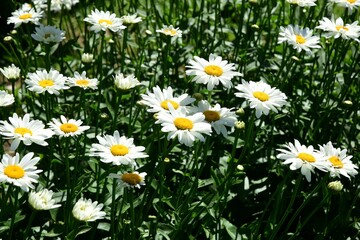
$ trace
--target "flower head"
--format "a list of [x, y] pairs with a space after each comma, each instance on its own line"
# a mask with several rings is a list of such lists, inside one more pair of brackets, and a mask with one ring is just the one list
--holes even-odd
[[43, 171], [37, 169], [36, 165], [40, 159], [39, 157], [34, 157], [33, 159], [34, 153], [30, 152], [21, 159], [18, 152], [14, 157], [7, 154], [4, 155], [0, 164], [0, 182], [7, 182], [14, 185], [20, 187], [24, 191], [28, 192], [29, 190], [34, 188], [33, 183], [37, 183], [38, 173]]
[[60, 207], [62, 205], [60, 204], [55, 204], [55, 200], [51, 197], [53, 197], [53, 193], [52, 191], [47, 189], [44, 189], [37, 192], [32, 191], [29, 193], [29, 197], [28, 200], [30, 205], [36, 210], [48, 210]]
[[250, 104], [250, 108], [256, 108], [256, 117], [259, 118], [263, 114], [268, 115], [271, 110], [277, 113], [277, 108], [280, 108], [287, 103], [286, 100], [287, 99], [286, 95], [279, 90], [270, 86], [266, 83], [261, 81], [259, 82], [252, 82], [254, 81], [247, 82], [242, 79], [242, 84], [237, 85], [235, 88], [241, 92], [235, 93], [235, 96], [238, 97], [244, 98], [248, 100]]
[[14, 103], [15, 101], [15, 99], [13, 95], [11, 94], [9, 94], [5, 91], [4, 90], [0, 90], [0, 107], [8, 106]]
[[141, 84], [133, 74], [129, 75], [130, 76], [124, 77], [125, 76], [121, 73], [117, 73], [114, 78], [114, 82], [116, 87], [122, 90], [128, 90], [133, 88], [136, 86], [141, 85]]
[[231, 81], [233, 77], [238, 76], [242, 76], [242, 74], [235, 71], [235, 65], [232, 63], [228, 63], [228, 61], [222, 59], [222, 57], [214, 55], [215, 54], [210, 54], [209, 61], [199, 57], [195, 56], [194, 60], [190, 60], [190, 66], [185, 66], [189, 69], [185, 71], [187, 75], [195, 75], [192, 81], [197, 83], [206, 84], [208, 90], [211, 90], [221, 82], [225, 88], [231, 88], [233, 85]]
[[97, 89], [98, 83], [98, 79], [95, 78], [91, 79], [87, 77], [86, 78], [86, 73], [84, 70], [81, 75], [76, 71], [74, 73], [74, 77], [68, 79], [68, 85], [71, 87], [79, 87], [84, 89], [88, 89], [89, 88], [93, 90]]
[[31, 22], [35, 24], [39, 24], [39, 20], [41, 19], [43, 15], [43, 11], [39, 11], [39, 12], [32, 8], [28, 10], [25, 9], [25, 10], [21, 8], [13, 12], [12, 11], [12, 16], [8, 18], [7, 23], [10, 24], [15, 24], [15, 28], [19, 27], [22, 23], [27, 23]]
[[331, 2], [338, 4], [340, 6], [345, 7], [349, 9], [351, 12], [353, 9], [357, 9], [360, 5], [360, 0], [331, 0]]
[[17, 80], [20, 76], [20, 70], [21, 72], [20, 68], [16, 67], [13, 63], [12, 65], [7, 67], [1, 68], [0, 69], [0, 70], [5, 77], [9, 80]]
[[83, 53], [81, 57], [81, 61], [85, 63], [90, 63], [92, 62], [94, 57], [93, 54], [87, 53]]
[[31, 34], [32, 38], [36, 40], [37, 41], [42, 42], [46, 44], [53, 43], [58, 43], [65, 39], [65, 32], [53, 26], [45, 26], [41, 24], [37, 27], [34, 29], [36, 30], [34, 34]]
[[360, 26], [358, 25], [358, 21], [356, 21], [351, 24], [344, 24], [343, 20], [340, 17], [335, 20], [333, 15], [331, 21], [329, 18], [323, 17], [323, 19], [319, 21], [320, 25], [315, 28], [325, 31], [325, 37], [328, 38], [332, 37], [337, 38], [341, 37], [344, 39], [352, 39], [359, 42], [360, 30]]
[[53, 117], [52, 122], [49, 123], [50, 128], [55, 132], [55, 134], [60, 136], [61, 137], [67, 137], [79, 135], [90, 128], [90, 126], [81, 126], [82, 122], [81, 120], [77, 120], [71, 119], [67, 120], [62, 114], [60, 117], [61, 121], [58, 120], [54, 118]]
[[128, 14], [128, 15], [123, 16], [120, 18], [123, 22], [123, 24], [128, 25], [140, 22], [142, 21], [141, 17], [137, 17], [137, 14], [133, 14], [133, 15]]
[[7, 139], [13, 139], [11, 146], [11, 150], [16, 150], [19, 145], [21, 141], [28, 146], [32, 144], [33, 142], [39, 145], [43, 146], [47, 146], [49, 144], [45, 140], [49, 138], [54, 134], [53, 131], [44, 128], [45, 126], [41, 121], [37, 120], [30, 120], [30, 114], [25, 114], [23, 118], [19, 117], [15, 112], [12, 117], [9, 117], [9, 122], [5, 121], [0, 121], [0, 134], [4, 136], [6, 140]]
[[80, 198], [76, 203], [73, 208], [72, 213], [75, 218], [80, 221], [91, 222], [91, 221], [95, 221], [99, 219], [103, 219], [105, 217], [106, 213], [100, 210], [103, 208], [103, 204], [98, 204], [97, 200], [93, 203], [91, 199], [86, 199]]
[[144, 172], [140, 173], [136, 171], [135, 172], [119, 174], [110, 174], [109, 177], [117, 179], [121, 184], [123, 184], [128, 187], [133, 187], [140, 188], [141, 185], [145, 185], [145, 176], [148, 174]]
[[83, 20], [93, 25], [89, 29], [97, 33], [101, 31], [105, 31], [108, 29], [112, 31], [113, 32], [118, 32], [121, 30], [127, 28], [122, 23], [121, 19], [116, 17], [116, 16], [113, 12], [112, 15], [109, 11], [105, 11], [107, 12], [96, 10], [92, 10], [91, 14]]
[[168, 25], [164, 25], [162, 29], [158, 30], [155, 31], [158, 32], [168, 36], [175, 37], [180, 37], [178, 38], [182, 37], [182, 31], [178, 28], [174, 28], [173, 25], [167, 26]]
[[293, 4], [297, 5], [301, 7], [305, 7], [316, 6], [316, 0], [285, 0], [291, 4]]
[[48, 73], [46, 70], [39, 70], [34, 73], [30, 73], [29, 72], [28, 77], [25, 81], [26, 84], [28, 89], [37, 93], [42, 93], [47, 92], [51, 94], [60, 95], [59, 91], [61, 90], [68, 89], [68, 87], [64, 85], [67, 80], [67, 78], [65, 77], [56, 70], [51, 69]]

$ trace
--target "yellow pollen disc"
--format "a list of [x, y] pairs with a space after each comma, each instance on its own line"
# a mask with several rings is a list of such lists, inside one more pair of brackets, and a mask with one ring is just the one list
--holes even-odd
[[299, 35], [296, 35], [296, 42], [300, 44], [304, 44], [306, 41], [306, 40], [303, 36]]
[[101, 19], [97, 22], [100, 24], [106, 23], [108, 25], [112, 25], [113, 24], [111, 20], [105, 19]]
[[297, 157], [304, 161], [310, 162], [314, 162], [316, 161], [315, 157], [310, 154], [306, 153], [299, 153]]
[[125, 173], [121, 176], [121, 180], [131, 185], [135, 185], [134, 186], [138, 184], [142, 181], [142, 177], [138, 174], [134, 173]]
[[177, 129], [182, 130], [191, 130], [193, 127], [193, 122], [190, 120], [186, 118], [183, 118], [179, 117], [181, 118], [176, 118], [174, 121], [174, 125], [175, 125]]
[[349, 28], [342, 26], [336, 26], [336, 30], [338, 31], [343, 30], [348, 31], [349, 29]]
[[30, 13], [26, 13], [21, 15], [20, 14], [19, 19], [24, 20], [28, 19], [32, 17], [32, 14]]
[[255, 91], [257, 92], [253, 92], [253, 96], [259, 100], [263, 102], [268, 101], [270, 97], [269, 96], [269, 95], [263, 92]]
[[175, 34], [176, 36], [177, 32], [175, 29], [167, 29], [163, 31], [165, 32], [163, 33], [174, 36]]
[[333, 156], [329, 158], [329, 160], [335, 168], [343, 168], [343, 164], [341, 160], [336, 156]]
[[76, 124], [69, 123], [65, 123], [60, 126], [60, 130], [64, 132], [65, 133], [76, 132], [78, 130], [78, 126], [74, 125]]
[[356, 0], [347, 0], [347, 2], [351, 3], [351, 4], [356, 2]]
[[32, 135], [32, 131], [30, 129], [26, 128], [18, 127], [19, 128], [15, 128], [14, 132], [23, 136], [26, 134], [28, 134]]
[[24, 169], [21, 167], [17, 165], [10, 165], [4, 168], [4, 174], [10, 178], [17, 179], [24, 177], [25, 173]]
[[113, 145], [110, 149], [111, 153], [115, 156], [124, 156], [129, 153], [129, 148], [123, 145], [119, 144], [117, 145]]
[[220, 120], [220, 115], [217, 111], [207, 110], [202, 113], [205, 115], [205, 120], [209, 122], [212, 122]]
[[209, 65], [205, 67], [204, 70], [206, 74], [219, 77], [220, 76], [223, 74], [223, 69], [220, 67], [216, 65]]
[[160, 104], [163, 109], [169, 110], [168, 105], [169, 102], [174, 108], [175, 109], [177, 109], [179, 106], [180, 105], [176, 102], [172, 100], [165, 100], [160, 103], [162, 104]]
[[44, 88], [53, 86], [54, 85], [54, 81], [53, 81], [49, 79], [43, 79], [45, 80], [40, 80], [38, 84], [42, 87]]
[[76, 83], [77, 85], [82, 86], [88, 86], [89, 84], [89, 80], [85, 79], [79, 79], [81, 80], [77, 80]]

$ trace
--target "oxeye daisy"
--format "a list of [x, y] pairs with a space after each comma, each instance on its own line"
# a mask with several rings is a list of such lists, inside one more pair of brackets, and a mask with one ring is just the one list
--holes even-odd
[[106, 12], [95, 9], [96, 10], [92, 10], [91, 14], [89, 16], [84, 19], [84, 21], [89, 23], [93, 25], [89, 29], [95, 32], [105, 31], [108, 29], [112, 31], [113, 32], [117, 32], [121, 30], [126, 28], [119, 17], [118, 19], [114, 13], [111, 14], [108, 10]]
[[353, 177], [359, 172], [355, 169], [359, 168], [351, 162], [352, 155], [347, 155], [347, 150], [333, 147], [332, 143], [331, 141], [326, 144], [319, 146], [320, 148], [320, 152], [324, 155], [331, 166], [330, 171], [330, 176], [335, 177], [333, 176], [340, 177], [340, 175], [342, 175], [350, 179], [350, 176]]
[[7, 67], [1, 68], [0, 69], [0, 70], [5, 77], [9, 80], [11, 81], [19, 79], [20, 75], [20, 68], [16, 67], [13, 63], [12, 65]]
[[0, 182], [7, 182], [21, 188], [22, 190], [27, 192], [34, 187], [33, 183], [37, 183], [38, 175], [43, 170], [37, 169], [36, 165], [40, 159], [39, 157], [34, 157], [33, 159], [34, 153], [32, 152], [26, 154], [21, 160], [18, 152], [13, 157], [7, 154], [4, 155], [0, 164]]
[[65, 84], [67, 80], [68, 79], [58, 72], [58, 71], [52, 69], [48, 72], [45, 70], [39, 70], [34, 73], [30, 73], [29, 72], [28, 77], [25, 81], [27, 88], [31, 91], [38, 93], [42, 93], [47, 92], [51, 94], [60, 95], [59, 91], [61, 90], [68, 89], [68, 88]]
[[48, 210], [56, 208], [58, 208], [62, 205], [60, 204], [55, 204], [55, 200], [53, 198], [53, 191], [46, 189], [44, 189], [37, 192], [33, 191], [32, 190], [29, 194], [28, 201], [31, 206], [36, 210]]
[[0, 121], [0, 134], [4, 136], [6, 140], [7, 139], [13, 139], [10, 150], [16, 150], [19, 145], [21, 141], [28, 146], [34, 143], [42, 146], [46, 146], [49, 144], [45, 140], [51, 137], [54, 133], [53, 131], [44, 128], [45, 126], [41, 121], [37, 120], [30, 120], [30, 114], [25, 114], [23, 118], [19, 117], [15, 112], [12, 117], [9, 117], [9, 122], [5, 121]]
[[74, 73], [74, 77], [72, 78], [68, 78], [68, 82], [67, 82], [70, 87], [79, 87], [85, 89], [89, 89], [87, 88], [94, 90], [98, 88], [98, 79], [94, 78], [91, 79], [91, 78], [86, 77], [86, 73], [84, 70], [81, 74], [81, 76], [76, 70]]
[[189, 61], [190, 66], [185, 66], [189, 69], [186, 70], [186, 74], [192, 76], [192, 75], [196, 76], [191, 80], [197, 83], [206, 84], [208, 90], [211, 90], [221, 82], [225, 88], [231, 88], [233, 85], [231, 81], [233, 77], [240, 76], [243, 75], [235, 70], [235, 65], [232, 63], [228, 63], [228, 61], [222, 59], [222, 57], [214, 55], [215, 54], [210, 54], [209, 61], [206, 60], [197, 56], [194, 57], [194, 60]]
[[7, 23], [10, 24], [15, 24], [15, 28], [19, 27], [22, 23], [27, 23], [31, 22], [37, 25], [38, 23], [39, 25], [39, 21], [43, 16], [43, 11], [36, 11], [36, 10], [32, 8], [30, 9], [25, 10], [23, 9], [19, 9], [13, 12], [12, 11], [12, 16], [8, 18]]
[[285, 0], [291, 4], [297, 5], [301, 7], [305, 7], [316, 6], [316, 0]]
[[124, 25], [128, 25], [137, 23], [142, 21], [141, 17], [137, 17], [137, 14], [133, 14], [133, 15], [128, 14], [128, 15], [123, 16], [120, 18], [122, 21]]
[[135, 172], [119, 174], [109, 174], [109, 178], [113, 178], [116, 179], [122, 184], [128, 187], [133, 187], [140, 188], [141, 185], [145, 185], [145, 176], [148, 174], [144, 172], [140, 173], [136, 171]]
[[145, 147], [141, 146], [136, 146], [133, 144], [134, 138], [127, 138], [124, 136], [120, 136], [119, 132], [115, 131], [113, 135], [97, 136], [99, 144], [92, 144], [90, 151], [90, 155], [100, 157], [100, 161], [107, 163], [111, 163], [114, 165], [131, 165], [136, 166], [135, 159], [148, 157], [148, 155], [144, 153]]
[[281, 108], [283, 106], [287, 103], [286, 99], [287, 99], [286, 95], [279, 90], [270, 86], [266, 83], [262, 81], [256, 82], [251, 81], [249, 82], [242, 80], [242, 84], [237, 85], [235, 88], [241, 92], [235, 94], [234, 96], [244, 98], [248, 100], [250, 104], [250, 108], [256, 108], [256, 117], [259, 118], [263, 114], [268, 115], [271, 110], [277, 113], [278, 112], [277, 108]]
[[75, 204], [72, 210], [73, 215], [77, 220], [82, 221], [88, 222], [95, 221], [99, 219], [103, 219], [106, 215], [107, 214], [103, 211], [100, 210], [103, 208], [103, 204], [98, 204], [97, 200], [93, 203], [91, 199], [86, 199], [80, 198]]
[[174, 28], [173, 25], [167, 26], [168, 25], [164, 25], [162, 29], [158, 30], [155, 31], [158, 32], [168, 36], [175, 37], [180, 37], [178, 38], [182, 37], [182, 31], [178, 28]]
[[351, 12], [353, 9], [357, 9], [360, 5], [360, 0], [331, 0], [331, 2], [333, 2], [339, 5], [340, 6], [345, 7], [349, 9]]
[[7, 91], [0, 90], [0, 107], [8, 106], [14, 103], [15, 101], [15, 99], [13, 95], [6, 92]]
[[177, 97], [174, 97], [174, 93], [172, 88], [170, 86], [162, 90], [161, 90], [159, 86], [155, 86], [157, 87], [153, 87], [153, 93], [147, 90], [147, 94], [141, 94], [142, 100], [139, 101], [140, 104], [148, 105], [151, 108], [146, 111], [151, 112], [169, 111], [169, 103], [175, 110], [180, 107], [189, 105], [190, 104], [196, 100], [187, 94], [183, 94]]
[[312, 49], [319, 48], [322, 46], [318, 45], [320, 38], [316, 36], [312, 36], [313, 31], [308, 28], [301, 28], [296, 25], [294, 26], [290, 25], [286, 26], [288, 27], [282, 27], [281, 25], [280, 29], [278, 43], [288, 42], [295, 50], [296, 48], [299, 53], [303, 50], [309, 54], [312, 55]]
[[50, 129], [52, 129], [55, 133], [55, 134], [60, 136], [61, 137], [67, 137], [79, 135], [90, 128], [90, 126], [81, 126], [82, 122], [81, 120], [77, 120], [71, 119], [67, 120], [62, 114], [60, 117], [60, 121], [54, 118], [53, 117], [52, 122], [49, 123]]
[[277, 155], [277, 158], [284, 160], [283, 164], [290, 164], [290, 169], [293, 170], [301, 169], [301, 173], [305, 176], [308, 182], [312, 181], [311, 180], [311, 173], [314, 173], [314, 169], [316, 168], [320, 170], [325, 172], [329, 171], [329, 164], [326, 160], [326, 157], [319, 152], [314, 150], [313, 146], [309, 146], [301, 145], [299, 141], [295, 139], [295, 144], [289, 143], [284, 145], [284, 149], [277, 149], [277, 151], [282, 152]]
[[228, 133], [228, 131], [226, 127], [230, 127], [230, 128], [234, 127], [236, 120], [237, 122], [236, 113], [231, 111], [232, 110], [224, 107], [222, 107], [218, 104], [216, 104], [212, 107], [208, 101], [204, 100], [198, 102], [197, 106], [191, 108], [190, 111], [193, 113], [200, 112], [204, 114], [205, 118], [206, 121], [211, 124], [212, 128], [214, 129], [217, 134], [221, 134], [225, 137], [227, 137]]
[[335, 38], [339, 38], [340, 36], [344, 39], [352, 39], [359, 42], [360, 30], [360, 26], [358, 25], [358, 21], [356, 21], [351, 24], [344, 24], [343, 20], [340, 17], [335, 20], [333, 15], [331, 21], [329, 18], [323, 17], [323, 19], [319, 21], [320, 25], [315, 28], [325, 31], [324, 35], [325, 35], [326, 38], [334, 37]]
[[58, 43], [65, 39], [65, 32], [53, 26], [45, 26], [41, 24], [37, 27], [35, 29], [35, 33], [30, 35], [33, 36], [31, 37], [37, 41], [42, 42], [46, 44], [53, 43]]
[[114, 83], [117, 88], [123, 90], [128, 90], [133, 88], [136, 86], [141, 85], [141, 84], [133, 74], [128, 75], [130, 76], [124, 77], [125, 76], [121, 73], [119, 73], [115, 75], [114, 79]]
[[203, 142], [205, 141], [203, 134], [210, 135], [212, 131], [209, 123], [205, 121], [205, 117], [203, 113], [196, 113], [192, 115], [187, 114], [186, 108], [180, 108], [176, 111], [169, 103], [169, 111], [162, 111], [158, 113], [157, 119], [156, 123], [161, 124], [163, 132], [168, 133], [167, 139], [172, 139], [177, 137], [180, 143], [184, 144], [187, 146], [192, 146], [195, 140], [198, 139]]

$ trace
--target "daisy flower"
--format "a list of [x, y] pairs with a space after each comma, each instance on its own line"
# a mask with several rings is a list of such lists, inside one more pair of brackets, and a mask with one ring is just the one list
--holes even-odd
[[156, 123], [162, 125], [162, 132], [168, 133], [167, 140], [172, 139], [177, 137], [180, 143], [188, 146], [192, 146], [195, 140], [198, 139], [203, 142], [206, 140], [202, 134], [211, 135], [211, 125], [205, 121], [205, 117], [203, 113], [196, 113], [192, 115], [188, 115], [185, 108], [180, 108], [176, 111], [169, 103], [169, 111], [162, 111], [158, 113], [157, 119]]
[[221, 134], [225, 137], [227, 137], [228, 133], [226, 127], [230, 127], [231, 128], [235, 126], [235, 122], [237, 121], [236, 114], [237, 113], [230, 111], [232, 110], [224, 107], [222, 107], [218, 104], [217, 104], [213, 107], [210, 105], [208, 101], [204, 100], [200, 101], [199, 101], [197, 106], [190, 109], [190, 111], [196, 113], [196, 112], [200, 112], [204, 114], [205, 118], [206, 121], [211, 124], [212, 128], [214, 129], [217, 134]]
[[55, 200], [51, 197], [53, 197], [53, 193], [52, 191], [47, 189], [44, 189], [37, 192], [31, 191], [29, 194], [28, 201], [31, 206], [36, 210], [49, 210], [51, 209], [58, 208], [62, 205], [60, 204], [55, 204]]
[[71, 10], [72, 6], [80, 2], [78, 1], [80, 0], [52, 0], [51, 3], [51, 11], [58, 12], [60, 12], [63, 8], [69, 10]]
[[127, 14], [129, 15], [122, 16], [120, 19], [122, 20], [123, 24], [128, 25], [137, 23], [142, 21], [141, 17], [137, 17], [137, 14], [132, 14], [134, 15]]
[[65, 32], [53, 26], [45, 26], [41, 24], [39, 26], [34, 29], [36, 30], [34, 34], [31, 34], [31, 37], [37, 41], [42, 42], [46, 44], [53, 43], [58, 43], [65, 39]]
[[97, 200], [93, 203], [91, 199], [84, 199], [82, 198], [77, 201], [72, 210], [73, 215], [77, 220], [82, 221], [88, 222], [95, 221], [99, 219], [103, 219], [106, 215], [107, 214], [103, 211], [100, 210], [103, 208], [103, 204], [98, 204]]
[[38, 23], [39, 25], [39, 21], [43, 16], [43, 11], [38, 11], [40, 12], [34, 11], [36, 10], [32, 8], [27, 10], [21, 9], [19, 9], [13, 12], [12, 11], [12, 16], [8, 18], [7, 23], [8, 24], [15, 24], [15, 28], [19, 27], [22, 23], [27, 23], [31, 22], [37, 25]]
[[83, 53], [81, 59], [81, 61], [85, 63], [89, 63], [93, 62], [93, 58], [94, 58], [93, 54], [89, 53]]
[[335, 177], [333, 176], [340, 177], [340, 175], [342, 175], [350, 179], [350, 176], [354, 177], [354, 176], [358, 173], [356, 169], [358, 168], [357, 166], [353, 164], [351, 160], [352, 156], [346, 154], [347, 150], [333, 147], [333, 146], [331, 141], [322, 146], [318, 146], [320, 147], [320, 152], [324, 155], [331, 166], [330, 171], [330, 176]]
[[105, 135], [104, 137], [98, 136], [97, 137], [99, 144], [92, 144], [90, 151], [90, 155], [100, 157], [100, 161], [107, 163], [111, 163], [114, 165], [131, 165], [136, 166], [135, 159], [140, 158], [145, 158], [149, 156], [144, 153], [145, 147], [141, 146], [136, 146], [133, 144], [134, 138], [127, 138], [123, 136], [120, 137], [119, 132], [115, 131], [113, 135]]
[[15, 112], [12, 117], [9, 117], [9, 122], [5, 121], [0, 121], [0, 134], [4, 136], [6, 140], [7, 139], [13, 139], [10, 150], [16, 150], [19, 145], [21, 141], [27, 146], [31, 145], [33, 143], [43, 146], [47, 146], [49, 144], [45, 140], [51, 137], [54, 133], [53, 131], [44, 128], [45, 126], [41, 121], [37, 120], [30, 120], [30, 114], [25, 114], [23, 118], [19, 117]]
[[25, 81], [26, 85], [29, 90], [37, 93], [41, 93], [48, 92], [51, 94], [60, 95], [59, 91], [61, 90], [68, 89], [68, 87], [64, 85], [67, 79], [67, 78], [62, 75], [57, 71], [52, 69], [48, 72], [45, 70], [39, 70], [34, 73], [30, 73], [29, 72], [28, 77]]
[[116, 179], [122, 184], [128, 187], [133, 187], [140, 188], [141, 185], [145, 185], [145, 176], [148, 174], [144, 172], [140, 173], [136, 171], [134, 172], [130, 173], [116, 174], [112, 174], [114, 173], [109, 174], [109, 178], [113, 178]]
[[114, 79], [114, 83], [116, 87], [122, 90], [128, 90], [133, 88], [136, 86], [141, 85], [141, 84], [133, 74], [129, 75], [130, 76], [124, 77], [125, 76], [121, 73], [119, 73], [115, 75]]
[[320, 40], [320, 38], [316, 36], [312, 36], [313, 31], [308, 28], [301, 28], [297, 25], [293, 26], [289, 24], [286, 28], [281, 26], [280, 29], [278, 43], [288, 42], [288, 43], [292, 45], [295, 50], [296, 48], [298, 52], [304, 51], [311, 55], [312, 53], [312, 49], [317, 48], [322, 48], [318, 44]]
[[214, 55], [215, 54], [210, 54], [209, 61], [199, 57], [195, 56], [194, 59], [189, 61], [190, 66], [185, 66], [190, 69], [186, 70], [186, 75], [195, 75], [192, 81], [197, 83], [206, 84], [208, 90], [211, 90], [221, 82], [225, 88], [231, 88], [233, 85], [231, 81], [232, 78], [238, 76], [242, 76], [242, 74], [235, 71], [235, 65], [232, 63], [228, 63], [228, 61], [222, 59], [222, 57]]
[[291, 4], [293, 4], [297, 5], [301, 7], [305, 7], [316, 6], [316, 0], [285, 0]]
[[318, 151], [314, 150], [313, 146], [309, 146], [301, 145], [299, 141], [295, 139], [295, 145], [291, 143], [284, 145], [284, 149], [277, 149], [277, 151], [282, 152], [277, 155], [277, 158], [284, 160], [283, 164], [290, 164], [290, 169], [293, 170], [301, 169], [301, 173], [305, 176], [308, 182], [312, 181], [311, 180], [311, 174], [314, 173], [314, 169], [316, 168], [322, 171], [328, 172], [329, 168], [329, 165], [327, 161], [325, 156], [324, 156]]
[[0, 182], [7, 182], [21, 188], [23, 191], [27, 192], [31, 189], [35, 189], [33, 183], [36, 183], [39, 176], [38, 173], [43, 172], [34, 165], [36, 165], [40, 159], [39, 157], [33, 157], [35, 153], [31, 152], [25, 155], [21, 160], [18, 152], [14, 157], [7, 154], [4, 155], [0, 164]]
[[81, 75], [76, 71], [74, 73], [74, 77], [72, 78], [68, 78], [68, 82], [67, 82], [70, 87], [79, 87], [84, 89], [88, 89], [89, 88], [93, 90], [97, 89], [98, 83], [98, 79], [95, 78], [91, 79], [87, 77], [86, 78], [86, 73], [84, 70]]
[[159, 86], [155, 86], [157, 87], [153, 87], [153, 93], [152, 93], [147, 90], [147, 94], [141, 94], [142, 100], [139, 101], [140, 104], [146, 105], [150, 107], [151, 108], [146, 111], [151, 112], [158, 112], [166, 110], [167, 112], [169, 109], [169, 105], [173, 105], [172, 106], [175, 110], [182, 106], [186, 106], [190, 104], [196, 100], [187, 94], [183, 94], [177, 97], [174, 97], [173, 93], [173, 89], [169, 86], [168, 88], [161, 90]]
[[21, 72], [20, 68], [16, 67], [13, 63], [12, 65], [7, 67], [1, 68], [0, 69], [0, 70], [5, 77], [9, 80], [15, 80], [19, 79], [20, 75], [20, 70]]
[[112, 31], [113, 32], [117, 32], [121, 30], [126, 28], [119, 17], [118, 19], [114, 13], [112, 14], [108, 11], [106, 11], [106, 12], [95, 9], [95, 12], [93, 9], [90, 15], [83, 20], [93, 25], [89, 29], [97, 33], [101, 31], [105, 31], [108, 29]]
[[178, 28], [174, 28], [173, 25], [167, 26], [168, 25], [164, 25], [162, 29], [158, 30], [155, 31], [158, 32], [168, 36], [175, 37], [180, 37], [178, 38], [182, 37], [182, 31]]
[[335, 38], [339, 38], [340, 36], [344, 39], [352, 39], [359, 42], [360, 30], [360, 26], [358, 25], [358, 21], [356, 21], [351, 24], [344, 24], [343, 20], [340, 17], [335, 20], [333, 15], [331, 21], [329, 18], [323, 17], [323, 19], [319, 21], [320, 25], [315, 28], [325, 31], [325, 34], [324, 34], [326, 38], [334, 37]]
[[0, 90], [0, 107], [8, 106], [14, 103], [15, 101], [15, 99], [13, 95], [11, 94], [9, 94], [5, 91], [4, 90]]
[[350, 11], [354, 10], [352, 9], [357, 9], [360, 5], [360, 0], [331, 0], [331, 2], [333, 2], [343, 7], [349, 8]]
[[62, 114], [60, 117], [61, 121], [58, 120], [54, 118], [53, 117], [52, 122], [49, 123], [50, 129], [52, 129], [55, 133], [55, 134], [61, 137], [70, 137], [82, 134], [82, 133], [90, 128], [90, 126], [81, 126], [82, 122], [81, 120], [77, 120], [71, 119], [67, 120]]
[[250, 108], [256, 108], [256, 118], [260, 118], [261, 114], [268, 115], [271, 110], [277, 113], [278, 112], [277, 108], [280, 108], [287, 103], [286, 99], [287, 99], [286, 95], [279, 90], [270, 86], [266, 83], [262, 81], [258, 82], [252, 82], [254, 81], [247, 82], [242, 79], [242, 84], [237, 85], [235, 88], [241, 92], [235, 93], [235, 96], [238, 97], [244, 98], [248, 100], [250, 104]]

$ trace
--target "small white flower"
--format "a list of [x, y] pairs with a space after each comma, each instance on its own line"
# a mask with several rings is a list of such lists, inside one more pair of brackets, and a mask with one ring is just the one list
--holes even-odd
[[67, 120], [62, 114], [60, 117], [61, 121], [58, 120], [54, 118], [53, 117], [52, 122], [49, 123], [50, 130], [51, 128], [55, 133], [57, 135], [61, 137], [71, 137], [82, 134], [82, 133], [90, 128], [90, 126], [81, 126], [82, 122], [81, 120], [77, 120], [71, 119]]
[[133, 74], [129, 75], [130, 76], [124, 77], [125, 76], [121, 73], [119, 73], [115, 75], [114, 79], [114, 83], [116, 87], [122, 90], [128, 90], [133, 88], [136, 86], [141, 85], [141, 84]]
[[34, 34], [31, 34], [32, 38], [36, 40], [37, 41], [42, 42], [46, 44], [53, 43], [58, 43], [65, 39], [65, 32], [53, 26], [45, 26], [41, 24], [37, 27], [34, 29], [36, 30]]
[[335, 20], [333, 15], [331, 21], [329, 18], [323, 17], [323, 19], [319, 21], [320, 25], [315, 28], [325, 31], [324, 35], [325, 35], [326, 38], [334, 37], [335, 38], [339, 38], [340, 36], [344, 39], [352, 39], [358, 42], [360, 42], [358, 38], [359, 38], [360, 34], [360, 26], [358, 25], [358, 21], [356, 21], [351, 24], [344, 24], [343, 20], [340, 17]]
[[74, 77], [72, 78], [68, 78], [68, 85], [71, 87], [80, 87], [84, 89], [88, 89], [89, 88], [93, 90], [97, 89], [98, 83], [98, 79], [95, 78], [91, 79], [86, 77], [86, 73], [84, 70], [81, 75], [76, 71], [74, 73]]
[[39, 25], [39, 21], [43, 16], [43, 11], [34, 11], [36, 10], [32, 8], [28, 10], [19, 9], [13, 12], [12, 11], [12, 16], [8, 18], [7, 23], [8, 24], [15, 24], [15, 28], [19, 27], [22, 23], [27, 23], [31, 22], [37, 25], [38, 23]]
[[52, 0], [51, 3], [51, 8], [50, 6], [51, 11], [58, 12], [60, 12], [63, 8], [69, 10], [71, 10], [72, 6], [73, 6], [78, 3], [79, 3], [79, 0]]
[[8, 94], [6, 91], [0, 90], [0, 107], [8, 106], [14, 103], [15, 101], [15, 99], [13, 95], [12, 94]]
[[339, 5], [340, 6], [348, 8], [350, 11], [354, 11], [353, 10], [358, 8], [360, 5], [360, 0], [330, 0], [330, 1]]
[[114, 173], [109, 174], [109, 178], [113, 178], [118, 180], [121, 184], [123, 184], [128, 187], [133, 187], [140, 188], [141, 185], [145, 185], [145, 176], [148, 174], [144, 172], [140, 173], [136, 171], [131, 173], [116, 174], [112, 174]]
[[73, 208], [72, 213], [75, 218], [80, 221], [91, 222], [91, 221], [95, 221], [99, 219], [103, 219], [106, 215], [107, 214], [103, 211], [100, 210], [103, 208], [103, 204], [98, 204], [97, 200], [93, 203], [91, 199], [86, 199], [80, 198], [76, 203]]
[[7, 67], [1, 68], [0, 69], [0, 70], [5, 77], [9, 80], [15, 80], [19, 79], [20, 75], [20, 70], [21, 72], [20, 68], [19, 68], [13, 64], [12, 65]]
[[316, 6], [316, 0], [285, 0], [291, 4], [293, 4], [297, 5], [301, 7], [305, 7]]
[[93, 9], [90, 15], [83, 20], [93, 25], [89, 29], [97, 33], [101, 31], [105, 31], [108, 29], [112, 31], [113, 32], [118, 32], [121, 30], [127, 28], [122, 23], [121, 19], [116, 17], [117, 16], [113, 13], [112, 15], [109, 11], [106, 11], [106, 12], [95, 9], [95, 12]]
[[119, 19], [121, 19], [125, 25], [128, 25], [140, 22], [142, 21], [141, 17], [137, 17], [137, 14], [133, 14], [133, 15], [128, 14], [128, 15], [123, 16]]
[[167, 26], [168, 25], [164, 25], [162, 29], [158, 30], [155, 31], [158, 32], [168, 36], [175, 37], [180, 37], [178, 38], [182, 37], [182, 31], [178, 28], [174, 28], [173, 25]]
[[67, 80], [67, 78], [65, 77], [56, 70], [51, 69], [48, 73], [46, 70], [38, 70], [34, 73], [30, 73], [29, 72], [28, 77], [25, 81], [26, 85], [29, 90], [37, 93], [41, 93], [48, 92], [51, 94], [60, 95], [59, 91], [62, 90], [70, 88], [64, 85]]
[[53, 191], [46, 189], [44, 189], [37, 192], [31, 191], [29, 194], [28, 200], [30, 205], [36, 210], [48, 210], [60, 207], [62, 205], [60, 204], [55, 204], [55, 200], [51, 198], [54, 196], [53, 195]]

